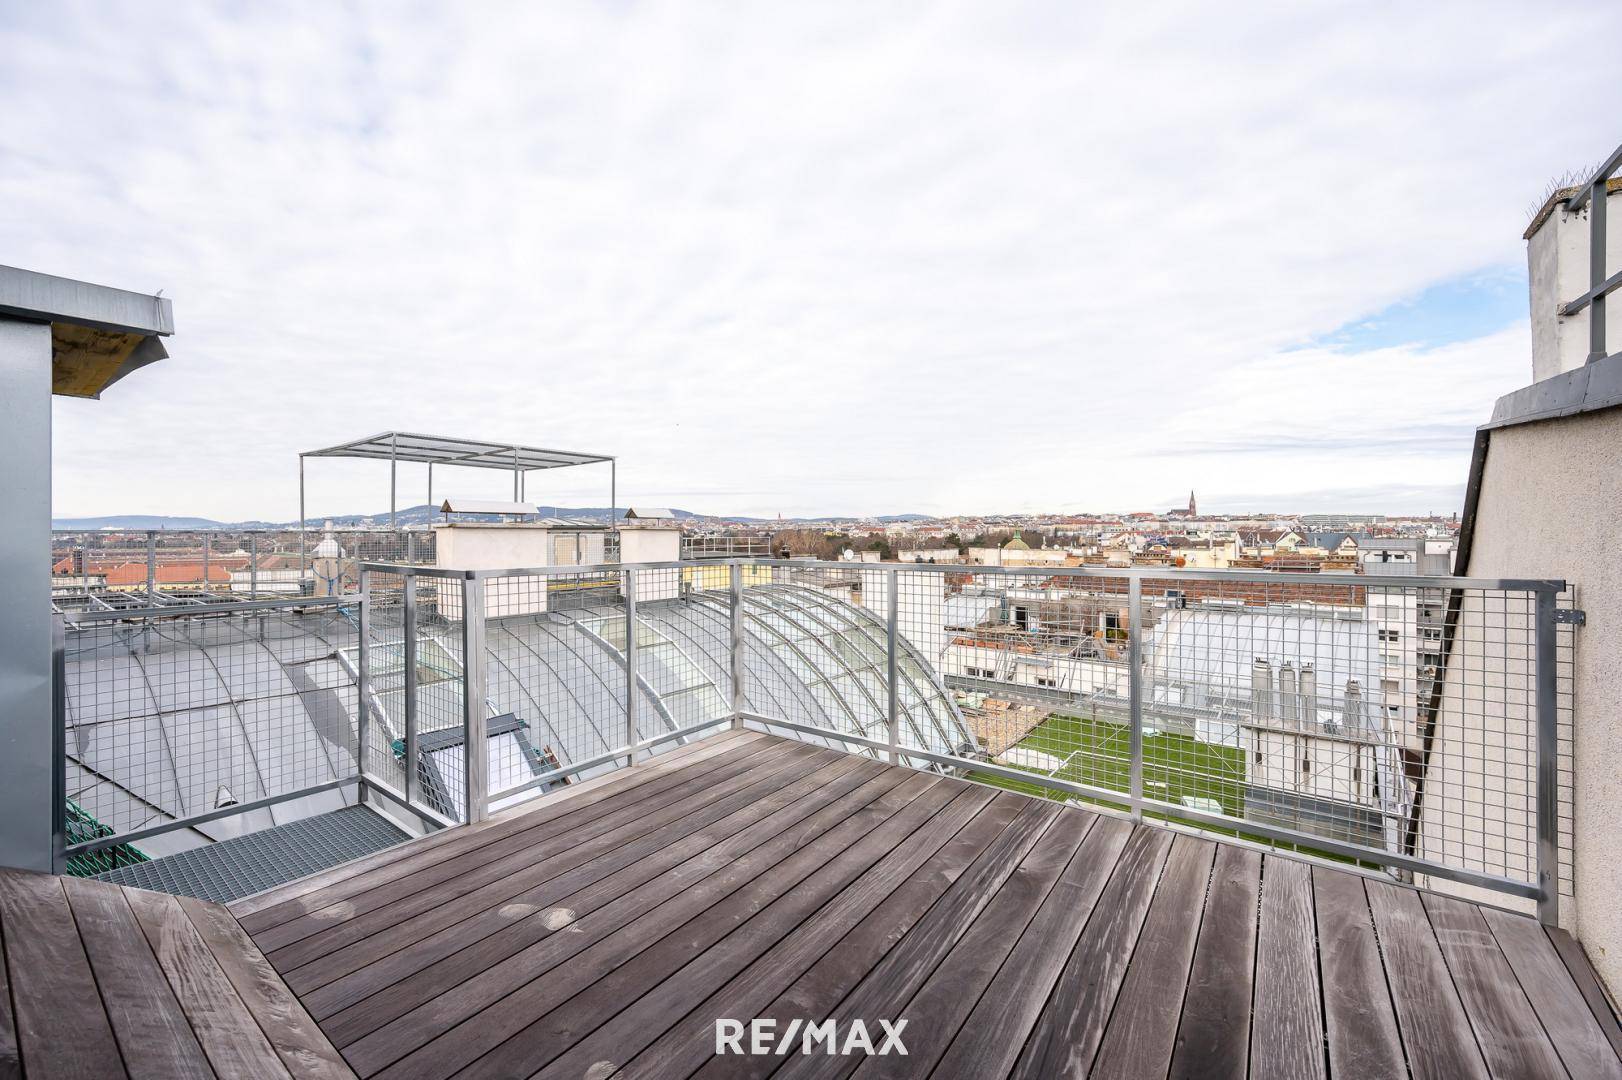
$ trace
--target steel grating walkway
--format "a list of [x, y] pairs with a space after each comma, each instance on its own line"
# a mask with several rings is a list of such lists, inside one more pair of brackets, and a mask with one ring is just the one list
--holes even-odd
[[95, 878], [125, 886], [192, 897], [222, 903], [237, 900], [378, 852], [407, 840], [409, 835], [380, 815], [363, 807], [351, 806], [200, 847], [193, 850], [103, 872]]

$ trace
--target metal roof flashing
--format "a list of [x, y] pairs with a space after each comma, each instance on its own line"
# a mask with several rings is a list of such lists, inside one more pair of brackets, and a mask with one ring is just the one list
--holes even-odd
[[1590, 412], [1622, 405], [1622, 353], [1601, 359], [1526, 386], [1498, 399], [1491, 420], [1481, 428], [1487, 430]]
[[51, 325], [52, 394], [96, 399], [107, 388], [133, 372], [169, 355], [159, 339], [174, 332], [172, 303], [169, 299], [0, 265], [0, 316]]

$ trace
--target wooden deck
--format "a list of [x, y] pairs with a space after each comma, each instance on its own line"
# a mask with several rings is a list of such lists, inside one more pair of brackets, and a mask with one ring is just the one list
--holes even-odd
[[219, 905], [95, 881], [0, 869], [0, 929], [5, 961], [0, 967], [0, 1077], [151, 1078], [350, 1078], [354, 1075], [225, 908]]
[[[1064, 1077], [1622, 1077], [1622, 1032], [1578, 946], [1527, 918], [1352, 874], [751, 732], [710, 738], [474, 827], [449, 830], [225, 907], [102, 884], [9, 871], [0, 873], [0, 932], [10, 993], [0, 993], [0, 1076], [333, 1076], [390, 1077]], [[905, 1021], [906, 1056], [716, 1056], [715, 1019], [823, 1020], [847, 1022]]]
[[[529, 810], [417, 843], [232, 906], [244, 927], [361, 1077], [867, 1077], [1250, 1076], [1622, 1077], [1622, 1032], [1575, 943], [1527, 918], [1363, 877], [751, 732], [710, 739]], [[906, 1057], [715, 1056], [716, 1018], [827, 1019], [878, 1021], [905, 1019]]]

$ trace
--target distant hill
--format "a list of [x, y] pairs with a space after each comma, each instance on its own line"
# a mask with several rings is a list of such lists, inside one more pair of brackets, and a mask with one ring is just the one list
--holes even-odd
[[211, 519], [195, 517], [152, 515], [114, 515], [99, 517], [52, 519], [52, 529], [87, 531], [107, 529], [122, 530], [181, 530], [214, 529], [223, 527], [223, 523]]
[[[226, 522], [199, 517], [131, 514], [94, 517], [53, 519], [52, 528], [69, 531], [120, 530], [226, 530], [296, 528], [298, 521], [273, 522], [261, 520]], [[765, 525], [851, 520], [849, 516], [831, 515], [815, 518], [770, 519], [703, 514], [679, 508], [671, 508], [676, 519], [721, 521]], [[387, 525], [390, 514], [386, 510], [369, 514], [311, 515], [309, 527], [318, 527], [328, 521], [339, 527]], [[571, 507], [539, 506], [542, 517], [559, 517], [608, 522], [611, 511], [609, 507]], [[441, 519], [438, 509], [426, 503], [398, 509], [394, 519], [399, 526], [427, 524]], [[932, 520], [929, 515], [910, 513], [880, 516], [872, 520], [888, 524], [918, 522]], [[461, 520], [496, 520], [495, 515], [463, 515]], [[615, 520], [624, 519], [626, 507], [614, 508]]]
[[[53, 519], [51, 528], [72, 531], [123, 530], [222, 530], [268, 528], [297, 528], [298, 521], [270, 522], [261, 520], [226, 522], [200, 517], [154, 515], [108, 515], [110, 516]], [[312, 515], [308, 521], [310, 527], [318, 527], [328, 521], [339, 527], [387, 524], [390, 515], [385, 511], [369, 514]], [[571, 507], [539, 506], [541, 517], [560, 517], [608, 522], [611, 510], [607, 507]], [[398, 509], [394, 519], [399, 526], [427, 524], [441, 519], [438, 509], [427, 504]], [[676, 518], [683, 520], [704, 519], [709, 516], [682, 509], [671, 509]], [[497, 515], [458, 515], [461, 520], [495, 520]], [[615, 508], [615, 520], [624, 519], [626, 507]]]

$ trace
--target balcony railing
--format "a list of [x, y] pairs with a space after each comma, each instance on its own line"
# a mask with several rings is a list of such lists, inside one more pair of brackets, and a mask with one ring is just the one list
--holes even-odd
[[644, 757], [658, 747], [746, 723], [897, 762], [1420, 879], [1460, 883], [1530, 900], [1553, 923], [1569, 878], [1570, 623], [1564, 582], [1095, 567], [1002, 567], [738, 560], [468, 571], [360, 561], [353, 594], [64, 612], [61, 693], [62, 858], [83, 858], [180, 831], [198, 843], [269, 823], [269, 808], [303, 798], [309, 812], [360, 796], [391, 804], [429, 829], [470, 821]]
[[421, 813], [461, 822], [726, 725], [755, 724], [894, 761], [1388, 871], [1397, 877], [1447, 880], [1535, 901], [1544, 920], [1557, 920], [1569, 810], [1569, 631], [1558, 620], [1566, 585], [1558, 581], [1090, 568], [1008, 568], [740, 560], [468, 572], [375, 563], [363, 565], [364, 622], [356, 667], [371, 720], [361, 746], [364, 778]]

